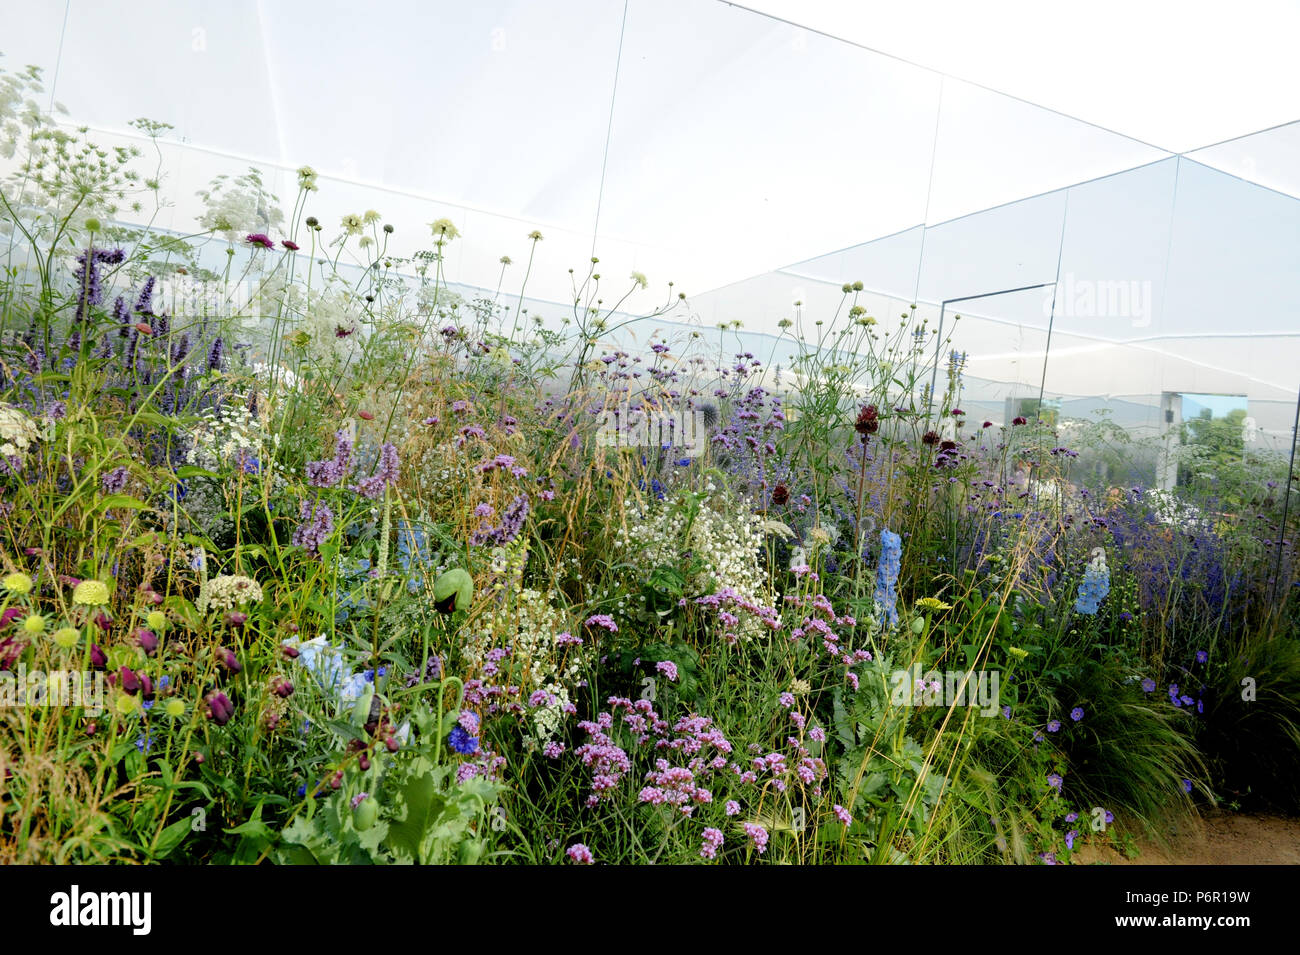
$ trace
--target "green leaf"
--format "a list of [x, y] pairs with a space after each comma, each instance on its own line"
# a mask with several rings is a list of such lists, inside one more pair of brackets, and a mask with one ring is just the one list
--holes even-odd
[[193, 827], [193, 817], [186, 816], [166, 827], [161, 833], [153, 850], [153, 859], [164, 859], [175, 850], [192, 831]]

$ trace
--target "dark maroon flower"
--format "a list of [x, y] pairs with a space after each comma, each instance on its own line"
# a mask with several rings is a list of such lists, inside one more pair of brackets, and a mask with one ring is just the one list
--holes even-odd
[[129, 668], [123, 665], [118, 672], [118, 679], [122, 690], [131, 695], [137, 695], [140, 691], [142, 687], [140, 677]]
[[282, 653], [285, 658], [290, 659], [295, 659], [299, 657], [300, 651], [296, 647], [285, 644], [287, 645], [282, 645]]
[[277, 677], [273, 680], [272, 687], [274, 692], [282, 698], [287, 698], [294, 693], [294, 685], [290, 680], [284, 677]]
[[1012, 426], [1019, 426], [1027, 424], [1027, 418], [1023, 416], [1018, 416], [1012, 419]]
[[90, 647], [90, 661], [92, 665], [97, 668], [101, 668], [105, 667], [108, 661], [105, 652], [96, 644], [92, 643]]
[[956, 450], [958, 446], [956, 442], [951, 440], [943, 440], [940, 445], [940, 450], [943, 452], [951, 452]]
[[140, 674], [139, 677], [141, 693], [142, 697], [147, 700], [153, 699], [155, 689], [151, 679], [147, 674]]
[[772, 491], [772, 503], [777, 506], [781, 506], [787, 503], [789, 496], [789, 491], [785, 484], [777, 484]]
[[247, 614], [240, 611], [231, 611], [226, 616], [226, 621], [233, 627], [241, 627], [247, 622]]
[[862, 407], [854, 426], [856, 431], [860, 434], [865, 442], [870, 434], [878, 432], [879, 426], [878, 413], [875, 406], [869, 404]]
[[286, 249], [290, 251], [299, 251], [299, 245], [291, 240], [285, 239], [281, 241], [281, 245]]
[[264, 234], [258, 233], [254, 233], [246, 236], [246, 241], [251, 244], [260, 246], [264, 248], [273, 250], [275, 246], [273, 241], [269, 237]]
[[965, 411], [959, 408], [953, 408], [951, 414], [955, 417], [960, 417], [966, 415]]
[[351, 336], [356, 331], [355, 327], [345, 327], [341, 325], [337, 325], [335, 332], [336, 338], [341, 339]]
[[10, 607], [4, 611], [0, 618], [0, 627], [7, 627], [16, 619], [26, 615], [23, 609], [19, 607]]
[[940, 442], [940, 435], [936, 432], [931, 430], [926, 432], [922, 437], [922, 442], [928, 446], [934, 446]]
[[219, 726], [224, 726], [233, 715], [233, 705], [224, 692], [214, 691], [206, 697], [207, 708], [209, 717]]
[[141, 628], [136, 631], [135, 636], [137, 643], [147, 656], [153, 656], [158, 647], [158, 638], [152, 631], [144, 628]]
[[986, 429], [993, 426], [993, 422], [987, 420], [983, 422], [982, 427]]
[[242, 671], [242, 666], [234, 652], [226, 648], [222, 648], [217, 651], [217, 655], [219, 663], [232, 673], [237, 673]]

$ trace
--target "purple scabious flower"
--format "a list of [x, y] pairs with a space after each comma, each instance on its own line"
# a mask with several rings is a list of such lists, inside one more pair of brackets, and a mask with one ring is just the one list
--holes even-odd
[[458, 723], [453, 727], [448, 736], [448, 744], [453, 751], [463, 755], [471, 755], [478, 751], [478, 738], [470, 735], [463, 726]]
[[1061, 790], [1063, 783], [1063, 779], [1061, 775], [1057, 773], [1052, 773], [1047, 776], [1048, 785], [1059, 791]]
[[246, 241], [253, 245], [260, 246], [266, 249], [274, 250], [275, 246], [274, 242], [264, 234], [254, 233], [246, 236]]
[[327, 504], [318, 501], [312, 502], [302, 501], [300, 507], [300, 525], [294, 532], [291, 541], [294, 546], [302, 547], [311, 553], [318, 554], [320, 545], [329, 537], [334, 527], [334, 516]]

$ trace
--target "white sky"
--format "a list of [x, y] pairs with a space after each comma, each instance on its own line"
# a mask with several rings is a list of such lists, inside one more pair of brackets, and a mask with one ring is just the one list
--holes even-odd
[[[323, 174], [311, 211], [326, 222], [373, 207], [397, 225], [397, 251], [421, 248], [432, 218], [452, 217], [464, 234], [448, 264], [457, 280], [494, 287], [502, 254], [524, 262], [531, 228], [545, 232], [528, 293], [556, 301], [567, 297], [569, 266], [583, 271], [597, 226], [602, 272], [619, 288], [633, 268], [648, 275], [653, 287], [633, 308], [660, 302], [668, 279], [690, 295], [883, 236], [1124, 170], [1300, 117], [1300, 0], [1224, 3], [1097, 0], [1092, 2], [751, 0], [751, 7], [888, 53], [886, 57], [714, 0], [629, 0], [625, 21], [623, 0], [318, 0], [307, 7], [288, 0], [141, 0], [125, 3], [0, 0], [0, 48], [8, 68], [40, 63], [50, 79], [61, 51], [56, 93], [77, 120], [114, 132], [139, 115], [174, 123], [176, 140], [202, 149], [169, 152], [167, 193], [178, 205], [158, 224], [186, 232], [194, 226], [194, 192], [218, 172], [240, 174], [251, 164], [283, 171], [269, 177], [291, 201], [294, 167], [309, 163]], [[1300, 125], [1197, 156], [1223, 169], [1300, 195]], [[1146, 145], [1029, 104], [1038, 103], [1143, 140]], [[909, 63], [942, 69], [955, 81]]]

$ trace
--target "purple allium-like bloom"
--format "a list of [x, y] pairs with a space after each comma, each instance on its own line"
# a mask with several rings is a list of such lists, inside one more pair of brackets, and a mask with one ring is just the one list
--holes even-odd
[[678, 679], [678, 670], [676, 664], [671, 661], [661, 661], [656, 664], [656, 671], [661, 674], [671, 682], [676, 682]]
[[740, 811], [740, 804], [734, 800], [730, 800], [725, 803], [724, 809], [727, 816], [732, 816], [737, 815]]
[[566, 854], [571, 861], [578, 864], [584, 864], [589, 865], [594, 863], [594, 857], [591, 851], [585, 844], [579, 843], [575, 843], [566, 850]]
[[765, 852], [769, 838], [769, 834], [763, 826], [752, 823], [744, 823], [743, 828], [749, 838], [754, 849], [760, 854]]
[[600, 614], [591, 616], [585, 620], [585, 625], [589, 627], [596, 626], [600, 626], [611, 632], [618, 632], [618, 628], [613, 619], [608, 615]]
[[852, 824], [853, 819], [851, 813], [841, 805], [835, 804], [833, 808], [834, 813], [839, 821], [846, 827]]
[[1084, 715], [1084, 709], [1081, 707], [1076, 707], [1070, 711], [1070, 717], [1073, 721], [1077, 722], [1083, 719]]

